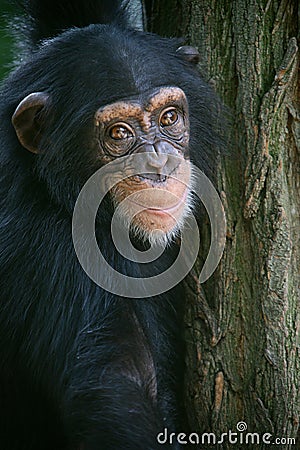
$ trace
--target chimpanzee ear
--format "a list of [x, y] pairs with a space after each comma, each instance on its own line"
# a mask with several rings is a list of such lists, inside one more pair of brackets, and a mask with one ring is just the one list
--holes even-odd
[[42, 135], [42, 131], [41, 120], [39, 120], [38, 114], [45, 106], [49, 98], [49, 95], [43, 92], [36, 92], [28, 95], [18, 105], [12, 117], [12, 123], [15, 129], [18, 138], [23, 147], [34, 153], [39, 153], [39, 145]]
[[176, 52], [180, 57], [186, 61], [191, 63], [195, 65], [199, 63], [200, 59], [200, 55], [198, 51], [195, 47], [189, 46], [180, 46], [176, 51]]

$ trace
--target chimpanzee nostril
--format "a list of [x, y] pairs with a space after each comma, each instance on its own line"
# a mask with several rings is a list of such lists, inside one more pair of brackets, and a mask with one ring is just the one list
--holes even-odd
[[145, 163], [149, 170], [149, 172], [153, 173], [153, 168], [155, 173], [161, 176], [167, 176], [174, 171], [179, 164], [177, 155], [175, 154], [174, 147], [164, 140], [160, 140], [152, 145], [147, 145], [145, 149], [147, 153], [146, 161]]
[[168, 155], [154, 152], [150, 153], [148, 153], [147, 158], [147, 162], [149, 166], [155, 169], [157, 169], [157, 173], [162, 173], [162, 171], [166, 164], [168, 160]]

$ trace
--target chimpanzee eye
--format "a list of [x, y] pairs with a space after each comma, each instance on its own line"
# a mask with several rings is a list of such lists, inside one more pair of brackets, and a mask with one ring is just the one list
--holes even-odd
[[160, 129], [162, 134], [172, 139], [179, 140], [181, 139], [186, 129], [184, 114], [179, 108], [173, 106], [164, 109], [161, 113], [159, 117], [159, 123]]
[[109, 131], [110, 137], [115, 140], [120, 140], [127, 139], [133, 137], [133, 132], [123, 125], [116, 125], [112, 127], [111, 127]]
[[106, 129], [104, 137], [104, 145], [108, 151], [112, 156], [120, 156], [125, 154], [131, 149], [134, 144], [136, 139], [134, 130], [130, 125], [126, 123], [121, 122], [119, 123], [115, 123]]
[[175, 108], [171, 108], [166, 110], [161, 114], [160, 119], [160, 126], [162, 127], [166, 127], [174, 125], [177, 122], [178, 118], [178, 114]]

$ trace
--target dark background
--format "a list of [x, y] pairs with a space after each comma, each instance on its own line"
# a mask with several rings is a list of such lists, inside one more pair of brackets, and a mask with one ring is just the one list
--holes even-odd
[[7, 74], [11, 67], [11, 62], [13, 58], [12, 39], [9, 35], [9, 26], [7, 14], [7, 11], [12, 11], [12, 8], [8, 6], [6, 0], [0, 0], [0, 77], [1, 79]]

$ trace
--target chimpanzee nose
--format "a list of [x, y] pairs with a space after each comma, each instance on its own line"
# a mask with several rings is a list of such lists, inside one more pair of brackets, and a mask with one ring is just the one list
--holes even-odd
[[144, 146], [144, 151], [147, 152], [146, 158], [145, 167], [148, 168], [150, 173], [159, 175], [160, 177], [164, 178], [172, 173], [176, 169], [179, 164], [179, 158], [175, 156], [177, 153], [173, 146], [167, 142], [162, 140], [152, 144], [153, 145], [148, 144]]

